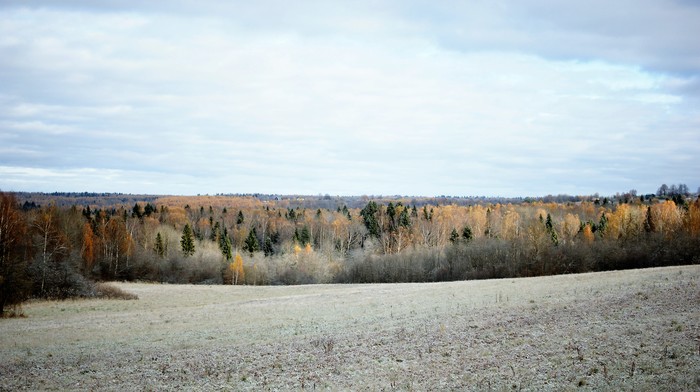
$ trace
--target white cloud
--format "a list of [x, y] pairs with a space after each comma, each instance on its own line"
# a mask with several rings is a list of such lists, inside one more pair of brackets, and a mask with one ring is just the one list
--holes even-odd
[[[47, 191], [67, 184], [99, 191], [120, 184], [134, 192], [174, 193], [259, 192], [380, 194], [520, 194], [614, 192], [629, 187], [627, 178], [653, 188], [662, 182], [700, 182], [698, 175], [688, 168], [699, 149], [696, 74], [659, 72], [660, 63], [642, 60], [657, 49], [632, 47], [633, 55], [604, 57], [618, 33], [627, 35], [640, 31], [636, 23], [610, 27], [603, 16], [594, 11], [599, 30], [585, 24], [585, 18], [572, 17], [572, 30], [556, 20], [563, 11], [557, 5], [545, 20], [513, 4], [503, 10], [493, 3], [454, 9], [437, 7], [433, 15], [421, 16], [422, 4], [356, 5], [340, 10], [326, 4], [317, 9], [304, 2], [299, 10], [262, 19], [263, 10], [250, 4], [235, 12], [206, 3], [194, 16], [181, 14], [177, 7], [161, 13], [155, 8], [92, 12], [89, 5], [72, 8], [6, 8], [0, 18], [0, 138], [17, 151], [40, 151], [42, 159], [19, 153], [0, 157], [5, 172], [0, 187]], [[674, 69], [688, 70], [698, 52], [693, 45]], [[58, 184], [51, 173], [69, 173], [72, 180]], [[566, 37], [556, 42], [543, 38], [553, 31]], [[636, 20], [647, 21], [651, 14], [641, 11]], [[111, 176], [108, 182], [98, 180], [103, 171]], [[581, 42], [580, 56], [570, 56]], [[669, 32], [663, 39], [674, 41], [677, 37]], [[571, 49], [561, 41], [572, 38]]]

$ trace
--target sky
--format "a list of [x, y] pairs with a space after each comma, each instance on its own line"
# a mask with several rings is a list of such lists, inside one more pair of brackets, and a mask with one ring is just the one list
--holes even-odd
[[700, 2], [684, 0], [636, 0], [565, 2], [551, 0], [485, 1], [220, 1], [202, 0], [0, 1], [0, 191], [107, 192], [186, 195], [228, 193], [364, 195], [477, 196], [609, 195], [634, 189], [641, 193], [653, 193], [661, 184], [686, 184], [694, 191], [700, 183]]

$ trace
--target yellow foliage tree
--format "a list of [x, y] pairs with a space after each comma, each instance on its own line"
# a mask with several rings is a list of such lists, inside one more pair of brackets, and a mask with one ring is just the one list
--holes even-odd
[[521, 218], [519, 213], [513, 210], [507, 210], [503, 218], [502, 226], [501, 230], [501, 234], [504, 239], [511, 240], [518, 238], [520, 235], [520, 224]]
[[245, 277], [245, 272], [243, 266], [243, 260], [240, 254], [236, 253], [234, 260], [229, 265], [229, 269], [231, 273], [232, 279], [231, 284], [236, 285], [243, 281]]
[[645, 210], [640, 206], [632, 206], [628, 204], [620, 204], [613, 213], [609, 214], [608, 227], [605, 232], [608, 237], [612, 239], [628, 239], [638, 235], [643, 230], [645, 217]]
[[700, 197], [695, 202], [690, 204], [686, 217], [686, 224], [688, 231], [692, 236], [696, 236], [700, 235]]
[[565, 241], [571, 242], [578, 233], [580, 229], [581, 224], [580, 220], [578, 216], [567, 212], [562, 225], [561, 232], [562, 236]]
[[585, 242], [589, 244], [595, 241], [595, 237], [593, 233], [592, 228], [590, 224], [586, 224], [583, 229], [583, 237]]
[[656, 204], [651, 207], [651, 214], [654, 225], [656, 231], [662, 234], [670, 234], [676, 230], [681, 225], [682, 221], [681, 215], [679, 210], [674, 202], [670, 200], [668, 200], [662, 203]]

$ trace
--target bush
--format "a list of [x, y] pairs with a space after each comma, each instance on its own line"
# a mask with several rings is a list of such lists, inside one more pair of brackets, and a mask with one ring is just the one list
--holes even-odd
[[99, 298], [113, 299], [132, 300], [137, 300], [138, 296], [135, 294], [127, 292], [116, 286], [112, 284], [108, 283], [97, 283], [95, 286], [95, 296]]

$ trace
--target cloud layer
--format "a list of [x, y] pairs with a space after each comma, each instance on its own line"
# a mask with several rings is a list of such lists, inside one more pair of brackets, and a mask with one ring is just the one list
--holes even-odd
[[548, 1], [448, 3], [439, 7], [425, 2], [275, 2], [235, 4], [216, 2], [131, 2], [34, 1], [19, 7], [0, 2], [0, 190], [93, 191], [190, 194], [227, 192], [440, 195], [520, 195], [612, 193], [633, 188], [652, 193], [662, 182], [700, 185], [697, 160], [700, 149], [700, 41], [700, 8], [687, 1], [642, 1], [574, 5]]

